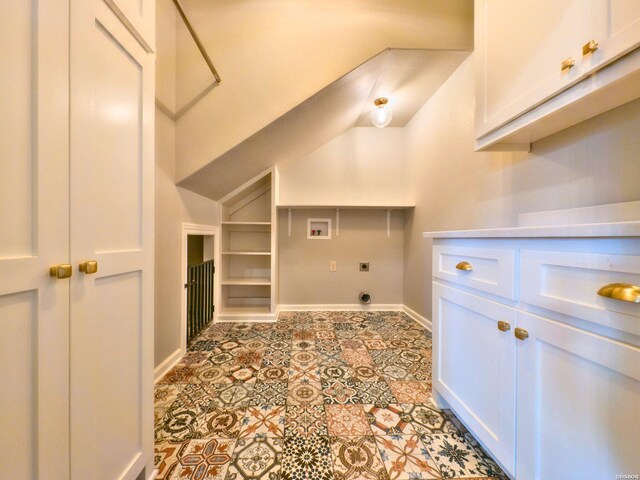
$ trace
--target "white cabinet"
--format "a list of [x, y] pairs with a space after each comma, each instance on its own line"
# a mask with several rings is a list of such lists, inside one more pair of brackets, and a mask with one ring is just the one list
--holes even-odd
[[[4, 147], [0, 159], [0, 378], [3, 389], [0, 401], [3, 435], [0, 441], [0, 479], [137, 479], [144, 469], [147, 478], [153, 471], [153, 170], [154, 60], [103, 0], [31, 1], [14, 0], [0, 5], [0, 24], [4, 37], [1, 71], [4, 113], [0, 135]], [[80, 264], [93, 262], [80, 272]], [[60, 266], [52, 278], [50, 268]]]
[[507, 0], [476, 0], [475, 7], [476, 129], [477, 148], [482, 149], [498, 144], [530, 143], [640, 96], [640, 89], [637, 84], [640, 76], [640, 55], [627, 56], [622, 62], [611, 63], [640, 46], [640, 0], [574, 0], [559, 2], [551, 0], [511, 2]]
[[640, 348], [597, 335], [541, 317], [518, 312], [518, 327], [528, 331], [529, 338], [517, 342], [517, 440], [516, 449], [518, 457], [516, 476], [517, 480], [545, 480], [577, 478], [584, 480], [599, 480], [626, 473], [640, 472]]
[[[434, 353], [433, 388], [436, 399], [446, 402], [508, 473], [519, 480], [560, 480], [576, 478], [597, 480], [640, 471], [640, 304], [599, 295], [600, 288], [609, 284], [640, 285], [640, 239], [632, 237], [624, 239], [435, 239], [433, 254], [433, 313]], [[450, 265], [462, 261], [482, 266], [481, 260], [503, 258], [502, 265], [512, 265], [512, 295], [497, 296], [481, 282], [462, 281]], [[484, 265], [485, 278], [498, 278], [499, 267], [491, 275]]]
[[514, 471], [515, 415], [515, 399], [513, 394], [515, 387], [516, 352], [511, 329], [516, 325], [516, 310], [434, 282], [433, 289], [434, 348], [433, 353], [433, 388], [445, 398], [456, 413], [495, 456], [508, 471]]

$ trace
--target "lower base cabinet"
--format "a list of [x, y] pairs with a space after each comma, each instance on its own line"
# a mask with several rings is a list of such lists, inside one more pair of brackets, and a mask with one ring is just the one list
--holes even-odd
[[[628, 291], [640, 283], [640, 242], [636, 239], [613, 241], [600, 239], [555, 241], [445, 240], [434, 243], [433, 322], [433, 387], [435, 399], [450, 407], [509, 475], [518, 480], [598, 480], [637, 477], [640, 472], [640, 343], [637, 330], [640, 319], [640, 304], [624, 298], [600, 294], [601, 287], [615, 285]], [[516, 288], [503, 290], [512, 296], [501, 297], [492, 293], [490, 287], [498, 282], [500, 270], [513, 270]], [[489, 268], [475, 258], [493, 258], [506, 248], [512, 248], [514, 261]], [[445, 255], [455, 256], [455, 261], [447, 263]], [[472, 245], [475, 257], [466, 258]]]

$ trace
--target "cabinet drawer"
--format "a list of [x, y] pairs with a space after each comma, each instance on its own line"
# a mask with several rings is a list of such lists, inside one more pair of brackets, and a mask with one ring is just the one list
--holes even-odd
[[613, 283], [625, 283], [640, 286], [640, 255], [624, 255], [545, 251], [525, 251], [521, 251], [522, 278], [520, 295], [522, 302], [640, 336], [640, 304], [603, 297], [597, 293], [602, 286]]
[[[436, 277], [468, 287], [499, 296], [511, 299], [515, 299], [516, 290], [514, 277], [515, 263], [515, 250], [505, 249], [471, 248], [439, 245], [433, 247], [433, 273]], [[473, 270], [462, 270], [462, 262], [467, 262]]]

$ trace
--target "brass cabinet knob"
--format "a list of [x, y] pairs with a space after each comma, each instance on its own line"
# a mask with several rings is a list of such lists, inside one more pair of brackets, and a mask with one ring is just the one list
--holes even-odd
[[62, 279], [71, 278], [73, 271], [72, 266], [68, 264], [59, 264], [50, 268], [50, 276], [58, 279]]
[[91, 260], [87, 261], [80, 264], [79, 267], [80, 272], [83, 272], [88, 275], [91, 274], [95, 274], [98, 270], [98, 265], [97, 261]]
[[519, 339], [524, 341], [525, 340], [529, 337], [527, 330], [520, 328], [516, 328], [514, 331], [514, 333], [515, 337]]
[[591, 40], [582, 47], [582, 52], [583, 56], [585, 56], [598, 50], [599, 46], [599, 45], [598, 41], [594, 40]]
[[561, 71], [563, 71], [568, 70], [575, 66], [575, 61], [576, 60], [571, 57], [569, 57], [561, 62]]
[[597, 291], [598, 295], [605, 297], [628, 302], [640, 304], [640, 287], [634, 285], [623, 283], [611, 283], [613, 284], [608, 284], [602, 287]]
[[509, 331], [511, 327], [509, 323], [504, 321], [498, 321], [498, 329], [503, 332], [505, 332]]
[[472, 271], [473, 269], [473, 267], [469, 262], [463, 261], [457, 264], [455, 268], [459, 270], [468, 271]]

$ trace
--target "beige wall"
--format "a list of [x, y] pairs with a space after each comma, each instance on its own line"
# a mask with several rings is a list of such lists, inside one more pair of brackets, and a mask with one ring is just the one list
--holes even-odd
[[405, 224], [404, 267], [404, 300], [406, 305], [431, 318], [431, 257], [430, 242], [422, 238], [422, 231], [480, 228], [517, 225], [517, 213], [587, 206], [608, 203], [640, 200], [640, 176], [638, 169], [640, 154], [640, 99], [533, 144], [532, 153], [473, 153], [474, 92], [472, 60], [471, 56], [405, 127], [409, 185], [415, 194], [416, 212], [407, 216]]
[[[387, 48], [419, 48], [470, 50], [473, 42], [473, 2], [469, 0], [268, 0], [190, 0], [185, 7], [222, 78], [222, 84], [212, 89], [212, 76], [184, 26], [178, 23], [178, 106], [194, 105], [178, 122], [178, 165], [177, 178], [181, 180], [218, 157], [370, 58]], [[158, 38], [166, 32], [158, 29]]]
[[[156, 239], [155, 250], [155, 363], [156, 367], [180, 347], [181, 297], [183, 289], [181, 273], [182, 251], [182, 222], [213, 225], [217, 223], [216, 212], [217, 204], [210, 200], [175, 186], [175, 123], [162, 109], [156, 108], [156, 133], [155, 234]], [[157, 0], [157, 54], [156, 91], [157, 99], [170, 110], [175, 109], [175, 11], [170, 0]]]
[[284, 205], [355, 205], [359, 204], [378, 205], [403, 205], [407, 200], [407, 191], [401, 187], [405, 182], [404, 128], [388, 128], [382, 129], [361, 127], [350, 129], [307, 156], [289, 165], [280, 168], [280, 203]]
[[[335, 237], [335, 210], [294, 210], [291, 237], [288, 236], [287, 210], [280, 210], [278, 219], [279, 279], [279, 304], [357, 304], [359, 291], [365, 290], [370, 293], [374, 304], [402, 304], [403, 292], [403, 215], [401, 211], [392, 211], [391, 234], [387, 239], [386, 210], [341, 210], [339, 236]], [[306, 234], [307, 218], [332, 218], [332, 240], [308, 240]], [[359, 272], [359, 261], [370, 262], [370, 272]], [[328, 263], [334, 259], [337, 263], [337, 272], [330, 272]]]

